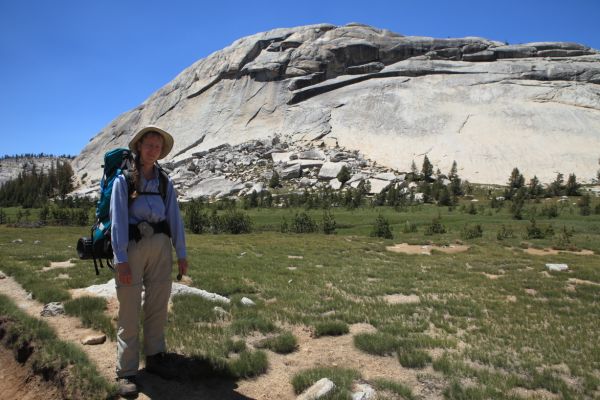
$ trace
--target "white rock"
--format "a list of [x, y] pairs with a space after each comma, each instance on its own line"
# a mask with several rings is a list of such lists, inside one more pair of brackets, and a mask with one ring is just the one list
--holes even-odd
[[223, 296], [200, 289], [188, 286], [178, 283], [174, 282], [172, 285], [171, 298], [178, 295], [187, 294], [196, 295], [210, 301], [221, 302], [226, 304], [230, 304], [230, 299]]
[[325, 162], [321, 168], [318, 175], [318, 179], [324, 179], [324, 180], [336, 178], [343, 166], [346, 166], [346, 163], [342, 162]]
[[335, 190], [339, 190], [342, 186], [342, 182], [341, 182], [336, 178], [332, 179], [331, 179], [328, 184], [331, 188]]
[[286, 163], [290, 160], [291, 152], [272, 152], [271, 155], [272, 159], [275, 164], [280, 163]]
[[373, 387], [367, 384], [357, 384], [352, 395], [352, 400], [369, 400], [374, 398], [376, 394], [376, 393]]
[[383, 180], [389, 181], [393, 181], [397, 180], [397, 176], [394, 173], [388, 172], [384, 173], [380, 173], [374, 176], [373, 178]]
[[240, 302], [243, 306], [251, 307], [256, 305], [256, 303], [250, 299], [246, 297], [243, 297]]
[[42, 316], [48, 317], [53, 316], [62, 315], [66, 314], [63, 305], [59, 302], [52, 302], [47, 304], [46, 304], [40, 314]]
[[314, 400], [319, 399], [325, 396], [335, 389], [335, 385], [330, 379], [326, 378], [322, 378], [314, 384], [304, 392], [297, 397], [297, 400]]
[[372, 178], [369, 180], [371, 187], [370, 193], [373, 194], [378, 194], [382, 192], [385, 189], [390, 186], [391, 182], [392, 181], [386, 180], [384, 180]]
[[546, 264], [546, 268], [550, 271], [556, 271], [558, 272], [565, 271], [569, 269], [567, 264]]
[[84, 345], [94, 345], [103, 344], [106, 340], [106, 335], [102, 334], [103, 335], [91, 335], [84, 338], [81, 342]]

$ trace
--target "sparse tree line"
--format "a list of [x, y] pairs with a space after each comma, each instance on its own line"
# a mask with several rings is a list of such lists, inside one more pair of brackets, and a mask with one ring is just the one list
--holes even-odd
[[[225, 198], [212, 203], [199, 199], [187, 203], [183, 206], [187, 228], [194, 233], [247, 233], [253, 230], [252, 219], [238, 208], [245, 210], [256, 208], [286, 208], [323, 209], [323, 216], [318, 222], [305, 212], [298, 212], [291, 221], [283, 220], [278, 228], [282, 232], [306, 233], [311, 232], [335, 233], [338, 227], [331, 209], [342, 207], [350, 210], [362, 207], [390, 206], [397, 211], [405, 211], [409, 206], [424, 203], [432, 203], [452, 210], [459, 206], [459, 211], [474, 215], [486, 212], [483, 204], [458, 202], [463, 195], [473, 195], [474, 187], [459, 177], [457, 163], [453, 163], [447, 175], [438, 170], [434, 173], [434, 167], [425, 155], [420, 171], [413, 162], [403, 181], [392, 184], [378, 194], [371, 197], [369, 180], [363, 180], [355, 188], [346, 184], [351, 178], [350, 171], [344, 166], [336, 177], [342, 184], [341, 191], [326, 187], [289, 193], [278, 193], [267, 190], [258, 193], [254, 191], [239, 199]], [[73, 172], [69, 163], [57, 160], [45, 171], [34, 167], [30, 170], [21, 172], [18, 177], [5, 183], [0, 189], [0, 207], [23, 207], [12, 219], [0, 208], [0, 224], [39, 221], [43, 224], [68, 225], [87, 225], [91, 219], [94, 205], [92, 200], [70, 198], [67, 194], [73, 190], [72, 181]], [[542, 198], [561, 196], [579, 196], [578, 206], [580, 215], [600, 214], [600, 204], [593, 208], [590, 194], [580, 195], [580, 186], [574, 174], [570, 174], [566, 181], [560, 172], [554, 181], [544, 187], [535, 176], [527, 182], [518, 169], [514, 168], [510, 175], [505, 189], [488, 190], [489, 213], [508, 207], [514, 219], [556, 218], [569, 205], [563, 202], [556, 202], [525, 208], [526, 202], [540, 203]], [[374, 222], [373, 236], [392, 237], [388, 222], [382, 217]], [[476, 237], [481, 233], [479, 227], [466, 227], [462, 237]], [[280, 187], [279, 176], [274, 172], [268, 184], [273, 189]], [[438, 220], [426, 233], [436, 234], [444, 230]], [[33, 207], [40, 208], [38, 219], [28, 210]], [[415, 231], [417, 227], [408, 223], [403, 232]]]
[[17, 154], [11, 155], [5, 155], [0, 158], [0, 160], [4, 160], [13, 159], [17, 160], [35, 158], [33, 159], [50, 158], [71, 159], [71, 160], [75, 158], [75, 156], [65, 154], [56, 156], [58, 155], [49, 154], [41, 152], [36, 154], [32, 153]]

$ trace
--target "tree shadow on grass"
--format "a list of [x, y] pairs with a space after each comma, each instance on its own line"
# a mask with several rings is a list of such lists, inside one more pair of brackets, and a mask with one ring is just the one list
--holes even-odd
[[173, 353], [167, 353], [167, 360], [168, 367], [175, 377], [171, 379], [165, 379], [144, 369], [138, 373], [137, 380], [140, 392], [151, 399], [170, 399], [185, 400], [190, 399], [207, 400], [211, 399], [234, 400], [253, 400], [237, 392], [237, 384], [234, 378], [225, 370], [216, 368], [207, 360], [196, 357], [188, 357]]

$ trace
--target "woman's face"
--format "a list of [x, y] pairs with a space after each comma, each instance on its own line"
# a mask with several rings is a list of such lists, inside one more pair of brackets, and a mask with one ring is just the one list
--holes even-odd
[[150, 133], [142, 138], [138, 144], [138, 154], [140, 155], [142, 163], [145, 165], [153, 165], [159, 158], [162, 151], [163, 145], [163, 140], [162, 136], [158, 134]]

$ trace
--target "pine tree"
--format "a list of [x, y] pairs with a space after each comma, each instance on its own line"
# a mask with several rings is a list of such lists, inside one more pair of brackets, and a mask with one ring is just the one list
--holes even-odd
[[549, 191], [552, 196], [559, 196], [564, 194], [564, 176], [561, 172], [557, 173], [556, 179], [550, 184]]
[[343, 185], [351, 178], [349, 169], [348, 168], [346, 165], [343, 165], [336, 177], [338, 181], [340, 181], [342, 184]]
[[272, 188], [276, 188], [280, 186], [280, 178], [278, 172], [275, 170], [273, 170], [273, 173], [269, 181], [269, 187]]
[[528, 185], [528, 195], [533, 198], [537, 198], [539, 196], [543, 193], [543, 188], [538, 178], [534, 174], [534, 176], [530, 181]]
[[580, 185], [577, 182], [575, 174], [574, 173], [569, 175], [565, 188], [565, 194], [568, 196], [576, 196], [580, 195], [579, 193], [579, 189]]
[[421, 172], [425, 181], [432, 181], [433, 170], [433, 166], [430, 162], [426, 154], [423, 161], [423, 163]]
[[510, 189], [518, 189], [524, 186], [524, 182], [525, 182], [524, 176], [520, 173], [518, 168], [515, 167], [512, 171], [510, 176], [509, 179], [508, 185]]

